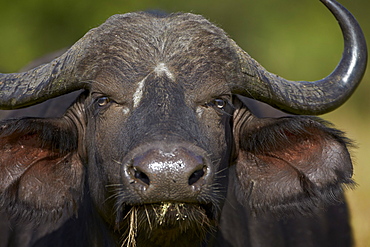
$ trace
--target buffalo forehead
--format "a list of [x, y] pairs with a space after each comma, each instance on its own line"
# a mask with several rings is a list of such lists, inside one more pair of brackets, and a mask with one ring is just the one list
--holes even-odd
[[159, 76], [166, 76], [177, 83], [182, 83], [184, 88], [192, 91], [203, 92], [209, 90], [211, 84], [217, 91], [224, 91], [226, 82], [235, 79], [232, 72], [236, 70], [235, 53], [229, 42], [227, 35], [219, 28], [213, 25], [201, 16], [190, 14], [179, 14], [171, 15], [165, 18], [160, 18], [144, 13], [135, 13], [123, 15], [117, 15], [110, 18], [95, 31], [99, 33], [94, 41], [95, 45], [91, 45], [91, 54], [90, 58], [91, 68], [100, 68], [93, 70], [99, 83], [109, 83], [111, 87], [119, 87], [112, 90], [117, 91], [122, 90], [131, 95], [137, 91], [138, 85], [151, 73], [155, 72]]

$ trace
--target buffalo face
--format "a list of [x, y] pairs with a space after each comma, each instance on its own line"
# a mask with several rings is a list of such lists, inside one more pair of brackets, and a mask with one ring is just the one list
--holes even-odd
[[[236, 53], [227, 43], [228, 38], [221, 30], [213, 26], [203, 26], [204, 19], [193, 16], [174, 16], [171, 21], [159, 18], [155, 23], [147, 22], [151, 17], [145, 14], [132, 14], [123, 16], [114, 16], [106, 25], [111, 25], [111, 35], [93, 40], [100, 43], [104, 52], [91, 50], [85, 61], [89, 66], [81, 65], [89, 76], [89, 88], [71, 107], [63, 117], [54, 122], [68, 122], [68, 128], [72, 128], [77, 148], [73, 151], [81, 160], [81, 169], [85, 171], [84, 183], [90, 195], [96, 209], [108, 225], [112, 225], [117, 234], [125, 236], [122, 241], [130, 242], [133, 233], [139, 244], [150, 242], [164, 246], [181, 237], [186, 243], [202, 241], [208, 232], [212, 231], [216, 226], [227, 191], [227, 168], [231, 159], [232, 143], [231, 121], [233, 111], [232, 94], [226, 82], [240, 80], [235, 74], [236, 68]], [[104, 38], [104, 43], [100, 42]]]
[[[92, 86], [91, 92], [85, 101], [87, 123], [86, 132], [90, 143], [87, 149], [89, 179], [89, 186], [94, 192], [94, 201], [108, 221], [114, 220], [116, 227], [129, 235], [137, 232], [139, 243], [142, 236], [153, 238], [162, 245], [180, 237], [183, 232], [194, 232], [189, 236], [203, 236], [214, 227], [219, 216], [226, 191], [226, 177], [232, 145], [232, 138], [230, 122], [233, 110], [230, 90], [225, 86], [227, 77], [224, 73], [225, 69], [218, 65], [218, 56], [226, 56], [224, 50], [214, 50], [214, 56], [204, 54], [203, 60], [191, 67], [184, 68], [183, 64], [189, 64], [195, 55], [178, 52], [172, 57], [168, 54], [158, 54], [148, 66], [141, 77], [130, 71], [123, 74], [126, 76], [118, 81], [123, 81], [127, 78], [132, 78], [130, 84], [126, 82], [119, 85], [114, 84], [114, 90], [106, 91], [111, 87], [112, 81], [99, 80], [100, 74]], [[173, 38], [153, 28], [153, 36], [158, 38], [159, 46], [166, 46], [165, 40]], [[119, 75], [127, 64], [118, 64], [115, 74]], [[182, 43], [183, 49], [189, 50], [193, 44]], [[194, 76], [189, 78], [187, 70], [191, 70]], [[214, 83], [214, 89], [206, 88], [210, 83]], [[139, 65], [149, 61], [138, 60]], [[123, 57], [122, 61], [127, 61], [131, 57]], [[189, 37], [189, 39], [199, 39], [199, 37]], [[150, 47], [154, 51], [160, 47]], [[157, 236], [166, 236], [163, 240]], [[105, 181], [98, 184], [94, 181]]]

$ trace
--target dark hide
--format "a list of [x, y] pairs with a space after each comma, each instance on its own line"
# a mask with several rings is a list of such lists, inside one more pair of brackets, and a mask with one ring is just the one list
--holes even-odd
[[[343, 186], [352, 184], [352, 164], [347, 148], [349, 143], [342, 133], [318, 118], [303, 116], [255, 117], [237, 95], [232, 95], [225, 85], [227, 80], [237, 80], [232, 71], [236, 70], [233, 50], [225, 45], [226, 34], [199, 16], [174, 15], [180, 22], [167, 25], [177, 29], [159, 30], [163, 18], [156, 19], [134, 33], [145, 13], [113, 17], [107, 25], [113, 25], [113, 20], [122, 19], [109, 41], [103, 58], [98, 59], [98, 54], [93, 54], [86, 65], [85, 71], [95, 76], [90, 90], [84, 91], [65, 113], [60, 107], [55, 118], [41, 118], [52, 104], [36, 107], [40, 110], [38, 117], [6, 120], [0, 123], [0, 204], [3, 211], [0, 246], [136, 246], [258, 246], [350, 246], [351, 240], [347, 209], [343, 197]], [[172, 163], [183, 164], [175, 154], [164, 161], [158, 150], [167, 152], [166, 145], [176, 146], [176, 151], [194, 163], [200, 160], [202, 167], [191, 174], [197, 177], [184, 182], [176, 170], [168, 176], [163, 175], [172, 170]], [[153, 175], [136, 170], [149, 157], [161, 164], [161, 170]], [[134, 44], [125, 44], [125, 40], [134, 40], [135, 45], [141, 47], [133, 58], [128, 52]], [[167, 50], [163, 51], [161, 35], [167, 38]], [[131, 102], [133, 95], [141, 93], [140, 102]], [[139, 81], [146, 82], [142, 90], [137, 90]], [[181, 30], [192, 30], [191, 35], [187, 36]], [[125, 39], [114, 39], [125, 33]], [[179, 44], [178, 37], [185, 37]], [[153, 38], [148, 40], [144, 33]], [[59, 104], [55, 98], [53, 104]]]
[[[220, 230], [214, 241], [214, 246], [351, 246], [350, 228], [348, 224], [348, 214], [346, 205], [342, 203], [335, 205], [324, 205], [319, 201], [310, 216], [297, 215], [279, 220], [275, 215], [268, 212], [252, 216], [252, 210], [247, 206], [243, 206], [236, 197], [246, 200], [244, 195], [246, 191], [240, 190], [240, 186], [233, 178], [230, 182], [228, 194], [220, 222]], [[93, 241], [98, 246], [115, 246], [114, 242], [108, 243], [115, 238], [110, 235], [109, 230], [103, 227], [104, 223], [97, 217], [97, 212], [92, 208], [90, 200], [87, 196], [77, 213], [78, 217], [73, 217], [65, 223], [66, 217], [41, 225], [13, 224], [10, 230], [2, 232], [0, 246], [33, 246], [31, 243], [37, 242], [34, 246], [49, 246], [50, 241], [55, 246], [91, 246], [89, 241]], [[248, 118], [253, 121], [244, 126], [251, 127], [253, 122], [261, 122], [271, 123], [273, 128], [275, 122], [277, 123], [276, 127], [292, 124], [293, 129], [299, 129], [306, 132], [294, 117], [283, 118], [274, 120], [270, 119], [256, 119], [244, 106], [243, 114], [244, 118]], [[241, 173], [235, 174], [235, 167], [231, 167], [230, 178], [235, 177], [241, 178]], [[263, 133], [260, 137], [262, 142], [271, 142], [271, 139]], [[265, 129], [272, 135], [278, 135], [272, 129]], [[333, 135], [337, 131], [330, 129], [323, 129]], [[286, 137], [281, 140], [275, 136], [280, 142], [290, 141]], [[5, 230], [9, 223], [3, 220], [4, 228]], [[46, 234], [56, 228], [60, 228], [52, 234]], [[255, 144], [259, 147], [260, 141], [254, 139]], [[43, 106], [38, 106], [42, 112], [46, 112]], [[276, 207], [284, 206], [286, 202], [282, 201], [281, 206], [278, 203]], [[314, 202], [308, 200], [308, 207]], [[319, 192], [307, 191], [307, 193], [321, 193]], [[14, 114], [23, 114], [23, 112], [14, 112]], [[16, 129], [18, 125], [13, 125], [12, 129]], [[272, 190], [265, 190], [268, 192], [277, 193]], [[298, 209], [305, 204], [298, 204]], [[307, 121], [304, 117], [296, 117]], [[292, 210], [284, 213], [291, 214]], [[302, 197], [303, 200], [311, 197]], [[22, 120], [31, 123], [30, 120]], [[288, 173], [293, 173], [293, 180], [295, 171]], [[340, 143], [344, 142], [339, 138]], [[248, 142], [243, 144], [248, 146]], [[264, 113], [256, 112], [261, 115]], [[255, 148], [254, 153], [258, 152]]]

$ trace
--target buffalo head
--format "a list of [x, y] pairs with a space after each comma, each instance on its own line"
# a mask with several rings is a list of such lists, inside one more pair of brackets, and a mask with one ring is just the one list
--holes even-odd
[[275, 119], [254, 117], [238, 95], [255, 98], [290, 113], [301, 114], [320, 114], [337, 108], [350, 96], [362, 77], [366, 64], [366, 46], [361, 30], [352, 15], [335, 1], [323, 1], [339, 21], [345, 38], [345, 51], [339, 65], [328, 77], [315, 82], [289, 81], [268, 72], [239, 47], [223, 31], [200, 16], [189, 14], [174, 14], [163, 17], [145, 13], [134, 13], [113, 16], [100, 26], [90, 31], [63, 55], [49, 63], [23, 73], [0, 75], [0, 106], [5, 109], [25, 107], [80, 89], [84, 91], [62, 117], [49, 119], [27, 118], [3, 121], [0, 127], [0, 203], [10, 215], [19, 220], [29, 219], [39, 223], [54, 221], [61, 225], [71, 217], [77, 217], [82, 207], [98, 217], [115, 244], [159, 246], [193, 246], [206, 241], [217, 232], [224, 202], [230, 193], [235, 193], [239, 202], [256, 213], [263, 211], [308, 211], [317, 204], [330, 203], [340, 198], [343, 184], [351, 184], [352, 168], [346, 140], [341, 133], [317, 118], [302, 116], [292, 116]]

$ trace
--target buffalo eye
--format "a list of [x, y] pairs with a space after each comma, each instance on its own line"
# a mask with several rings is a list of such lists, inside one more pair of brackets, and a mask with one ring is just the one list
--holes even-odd
[[103, 107], [109, 104], [111, 100], [107, 97], [105, 96], [101, 97], [99, 97], [96, 101], [96, 102], [99, 107]]
[[226, 114], [230, 114], [230, 110], [232, 110], [228, 107], [229, 105], [229, 101], [226, 99], [220, 98], [216, 98], [209, 102], [206, 102], [203, 106], [207, 107], [211, 107], [216, 110], [216, 112], [220, 114], [221, 115]]
[[218, 108], [219, 109], [223, 109], [226, 105], [226, 101], [222, 99], [215, 99], [213, 102], [214, 106]]
[[205, 105], [207, 107], [211, 107], [221, 110], [223, 110], [227, 103], [225, 102], [227, 101], [220, 98], [216, 98], [218, 99], [215, 99], [210, 102], [206, 102]]

